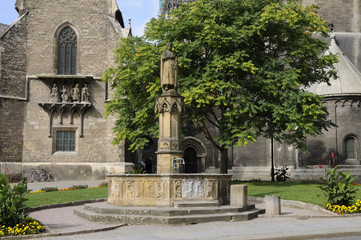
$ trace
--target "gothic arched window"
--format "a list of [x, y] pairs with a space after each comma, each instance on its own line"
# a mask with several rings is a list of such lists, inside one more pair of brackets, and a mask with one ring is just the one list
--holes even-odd
[[358, 157], [358, 141], [356, 137], [352, 136], [346, 138], [345, 142], [346, 148], [346, 159], [357, 159]]
[[71, 75], [75, 75], [76, 73], [76, 67], [77, 45], [77, 36], [74, 30], [69, 26], [68, 26], [64, 28], [63, 28], [59, 34], [58, 41], [58, 74]]

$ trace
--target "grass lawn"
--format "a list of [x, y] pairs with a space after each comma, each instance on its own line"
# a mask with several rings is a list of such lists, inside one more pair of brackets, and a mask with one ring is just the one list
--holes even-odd
[[28, 201], [26, 201], [26, 205], [31, 208], [40, 206], [45, 205], [70, 202], [74, 201], [87, 200], [101, 198], [107, 198], [108, 190], [106, 186], [102, 188], [93, 188], [83, 189], [64, 191], [60, 191], [40, 193], [29, 194], [27, 195]]
[[[272, 182], [255, 181], [251, 182], [234, 182], [237, 184], [243, 184], [248, 185], [248, 196], [264, 197], [266, 195], [280, 195], [282, 199], [299, 201], [313, 204], [317, 205], [322, 206], [326, 200], [322, 192], [318, 187], [322, 184], [318, 183], [308, 182]], [[361, 199], [361, 186], [353, 186], [358, 189], [357, 194], [357, 198]]]
[[[250, 182], [234, 182], [234, 184], [243, 184], [248, 185], [248, 196], [264, 197], [266, 195], [280, 195], [281, 199], [290, 200], [294, 200], [322, 206], [326, 199], [319, 188], [320, 183], [306, 182], [273, 182], [254, 181]], [[34, 207], [51, 204], [93, 199], [100, 198], [107, 198], [108, 189], [106, 188], [94, 188], [64, 191], [49, 192], [43, 193], [28, 194], [26, 198], [30, 199], [25, 203], [30, 207]], [[361, 200], [361, 186], [354, 186], [357, 190], [357, 198]]]

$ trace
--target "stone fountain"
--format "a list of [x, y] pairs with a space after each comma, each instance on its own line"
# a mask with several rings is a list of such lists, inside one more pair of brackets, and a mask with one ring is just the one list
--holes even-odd
[[[155, 106], [155, 113], [159, 115], [159, 136], [157, 156], [157, 174], [113, 174], [107, 175], [108, 187], [108, 196], [107, 203], [99, 203], [91, 205], [86, 205], [84, 211], [77, 211], [76, 214], [97, 221], [121, 221], [133, 224], [181, 224], [214, 221], [246, 220], [256, 217], [260, 210], [254, 209], [254, 205], [249, 205], [244, 201], [236, 206], [230, 206], [230, 187], [231, 175], [225, 174], [188, 174], [182, 173], [184, 162], [183, 153], [180, 149], [181, 136], [180, 132], [181, 116], [184, 110], [183, 98], [177, 94], [178, 82], [177, 56], [172, 52], [172, 45], [169, 43], [161, 58], [161, 76], [162, 94], [157, 98]], [[97, 213], [90, 215], [89, 210]], [[247, 199], [247, 195], [239, 197]], [[110, 212], [114, 214], [108, 216]]]

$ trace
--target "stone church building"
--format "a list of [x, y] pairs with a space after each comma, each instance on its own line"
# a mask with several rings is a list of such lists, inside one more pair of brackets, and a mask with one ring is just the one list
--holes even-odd
[[[107, 172], [126, 172], [133, 163], [138, 164], [141, 159], [152, 157], [154, 168], [156, 159], [157, 140], [152, 139], [150, 144], [144, 150], [133, 153], [126, 151], [126, 145], [112, 146], [114, 118], [103, 118], [105, 105], [111, 94], [108, 84], [101, 81], [101, 77], [105, 70], [113, 64], [114, 51], [120, 38], [131, 36], [131, 27], [125, 25], [120, 11], [115, 0], [17, 0], [15, 6], [19, 14], [18, 18], [11, 26], [0, 24], [0, 171], [15, 179], [22, 175], [29, 176], [31, 169], [46, 169], [58, 179], [103, 179]], [[330, 51], [338, 55], [340, 61], [335, 66], [338, 71], [339, 78], [331, 81], [331, 86], [323, 85], [316, 85], [306, 90], [323, 95], [331, 118], [339, 127], [330, 130], [317, 138], [308, 139], [309, 151], [305, 153], [300, 152], [292, 146], [276, 143], [272, 144], [270, 139], [261, 139], [245, 147], [229, 148], [229, 171], [234, 178], [249, 179], [269, 179], [272, 160], [271, 146], [273, 146], [274, 165], [278, 167], [285, 165], [290, 168], [291, 177], [295, 179], [314, 179], [324, 174], [324, 169], [320, 169], [318, 165], [340, 164], [345, 168], [351, 168], [354, 173], [361, 175], [360, 155], [361, 125], [361, 54], [361, 3], [357, 0], [344, 1], [340, 0], [302, 0], [303, 5], [315, 3], [320, 7], [319, 14], [328, 22], [334, 26], [334, 35], [330, 40]], [[189, 131], [184, 137], [181, 147], [184, 152], [185, 168], [187, 173], [204, 172], [219, 172], [220, 155], [214, 147], [202, 136]], [[170, 0], [164, 0], [169, 6]]]
[[0, 25], [0, 170], [13, 177], [22, 172], [25, 176], [33, 168], [37, 170], [42, 168], [52, 173], [59, 179], [104, 178], [105, 168], [110, 166], [115, 162], [123, 161], [124, 147], [111, 145], [114, 120], [102, 117], [109, 93], [107, 84], [101, 81], [102, 74], [113, 62], [114, 51], [120, 38], [131, 36], [130, 27], [125, 27], [122, 15], [115, 0], [53, 0], [49, 1], [37, 0], [17, 0], [15, 6], [19, 16], [11, 26]]

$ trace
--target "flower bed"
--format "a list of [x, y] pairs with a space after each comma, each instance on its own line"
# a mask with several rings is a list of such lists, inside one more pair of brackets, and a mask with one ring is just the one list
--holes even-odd
[[0, 237], [11, 236], [17, 236], [34, 234], [38, 234], [45, 231], [44, 227], [41, 225], [35, 220], [31, 218], [28, 218], [25, 224], [17, 224], [16, 226], [12, 227], [4, 226], [6, 225], [0, 226]]
[[67, 191], [80, 189], [95, 188], [100, 188], [107, 187], [107, 184], [105, 183], [102, 184], [95, 187], [88, 187], [88, 185], [75, 185], [71, 187], [59, 189], [56, 187], [47, 188], [43, 188], [39, 190], [34, 192], [35, 191], [30, 191], [29, 194], [40, 193], [48, 192], [59, 191]]
[[361, 213], [361, 200], [359, 199], [358, 199], [355, 204], [351, 205], [353, 206], [349, 206], [341, 205], [343, 206], [337, 205], [333, 205], [329, 203], [325, 203], [323, 207], [326, 209], [341, 215], [346, 214], [350, 214]]

